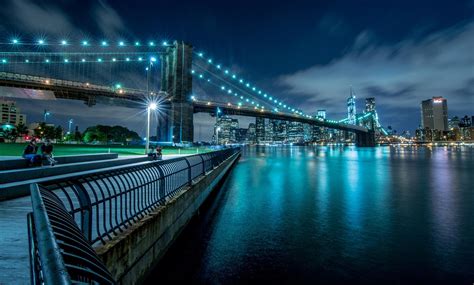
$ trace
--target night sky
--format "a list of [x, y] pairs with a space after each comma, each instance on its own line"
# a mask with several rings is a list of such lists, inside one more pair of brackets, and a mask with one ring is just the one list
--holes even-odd
[[[10, 40], [12, 36], [33, 37], [44, 35], [51, 38], [87, 36], [92, 39], [154, 39], [183, 40], [192, 44], [198, 50], [202, 50], [284, 102], [297, 106], [312, 115], [318, 109], [327, 109], [329, 118], [338, 119], [346, 116], [346, 100], [351, 85], [356, 90], [358, 111], [362, 110], [364, 97], [376, 97], [377, 109], [383, 126], [390, 125], [399, 131], [408, 130], [413, 131], [420, 123], [419, 103], [423, 100], [438, 95], [448, 99], [449, 116], [474, 115], [474, 0], [438, 1], [199, 1], [126, 1], [58, 0], [54, 1], [4, 0], [0, 14], [0, 32], [3, 42]], [[144, 114], [140, 110], [103, 105], [88, 108], [82, 102], [62, 101], [34, 101], [18, 100], [20, 107], [27, 113], [29, 122], [40, 120], [44, 107], [54, 112], [51, 120], [65, 126], [68, 119], [72, 117], [81, 129], [97, 123], [127, 125], [143, 135], [145, 127]], [[210, 138], [213, 118], [203, 114], [196, 118], [196, 140]], [[241, 120], [244, 126], [251, 120]]]

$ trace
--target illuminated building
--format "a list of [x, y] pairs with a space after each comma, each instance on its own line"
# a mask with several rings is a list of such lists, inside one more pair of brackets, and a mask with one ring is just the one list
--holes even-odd
[[347, 114], [348, 124], [356, 124], [356, 108], [355, 93], [352, 87], [350, 89], [350, 95], [347, 100]]
[[297, 122], [290, 122], [289, 121], [287, 130], [288, 142], [293, 143], [299, 143], [304, 141], [304, 132], [303, 123]]
[[326, 111], [325, 109], [321, 109], [317, 111], [317, 117], [319, 118], [326, 119]]
[[431, 99], [425, 100], [421, 102], [421, 122], [424, 129], [428, 128], [432, 130], [447, 131], [448, 129], [448, 118], [447, 100], [442, 97], [434, 97]]
[[256, 142], [259, 143], [263, 142], [265, 139], [265, 119], [257, 116], [256, 121], [255, 127], [256, 131]]
[[216, 123], [215, 126], [215, 134], [218, 139], [218, 144], [222, 144], [235, 143], [236, 141], [235, 134], [235, 130], [238, 129], [238, 120], [232, 118], [228, 116], [223, 116], [218, 118]]
[[375, 111], [375, 99], [374, 97], [370, 97], [365, 99], [365, 108], [364, 113], [366, 113], [370, 112]]
[[246, 140], [250, 143], [255, 143], [256, 141], [256, 127], [254, 123], [250, 123], [247, 130], [246, 136]]
[[16, 105], [15, 101], [0, 100], [0, 122], [3, 126], [3, 124], [7, 124], [15, 126], [19, 124], [26, 124], [26, 115], [22, 114], [20, 114], [20, 110]]

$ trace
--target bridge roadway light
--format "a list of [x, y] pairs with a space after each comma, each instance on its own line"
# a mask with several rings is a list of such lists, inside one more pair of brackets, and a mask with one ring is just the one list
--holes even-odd
[[61, 45], [64, 45], [62, 46], [67, 45], [67, 41], [66, 40], [63, 40], [61, 41]]
[[146, 143], [145, 154], [148, 154], [149, 152], [149, 147], [150, 133], [150, 129], [151, 111], [155, 111], [158, 107], [158, 104], [155, 102], [150, 102], [147, 107], [147, 128], [146, 139]]
[[44, 45], [45, 43], [46, 42], [42, 39], [40, 39], [40, 41], [39, 39], [37, 43], [40, 45]]
[[18, 44], [19, 43], [18, 39], [13, 39], [12, 42], [14, 44]]

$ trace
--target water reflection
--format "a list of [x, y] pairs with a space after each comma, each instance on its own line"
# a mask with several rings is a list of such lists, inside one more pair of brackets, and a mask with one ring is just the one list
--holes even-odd
[[192, 223], [157, 268], [153, 276], [167, 282], [220, 283], [266, 282], [291, 283], [331, 283], [350, 282], [373, 283], [443, 283], [472, 282], [474, 278], [474, 220], [472, 184], [472, 175], [474, 168], [473, 149], [415, 148], [376, 148], [359, 149], [352, 147], [291, 147], [285, 148], [253, 147], [245, 149], [243, 156], [209, 210]]

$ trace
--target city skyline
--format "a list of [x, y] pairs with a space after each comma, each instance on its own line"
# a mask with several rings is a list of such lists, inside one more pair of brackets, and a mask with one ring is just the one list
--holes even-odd
[[[301, 33], [288, 35], [266, 30], [259, 26], [265, 22], [277, 25], [273, 20], [257, 11], [269, 9], [274, 14], [287, 12], [282, 5], [267, 7], [257, 3], [249, 10], [244, 9], [244, 3], [235, 7], [235, 11], [230, 11], [219, 5], [210, 5], [213, 22], [200, 23], [192, 10], [203, 11], [199, 4], [188, 3], [189, 10], [185, 9], [184, 22], [171, 19], [164, 13], [156, 20], [147, 20], [147, 26], [127, 15], [136, 15], [136, 11], [120, 3], [84, 1], [79, 5], [71, 2], [46, 3], [22, 0], [7, 2], [9, 14], [2, 12], [5, 20], [0, 26], [0, 32], [6, 39], [13, 36], [32, 37], [43, 34], [60, 37], [100, 39], [135, 38], [146, 38], [157, 35], [170, 39], [181, 39], [191, 42], [195, 47], [219, 58], [236, 71], [255, 79], [257, 83], [285, 102], [294, 104], [311, 114], [317, 109], [327, 109], [328, 118], [341, 119], [345, 117], [345, 101], [351, 84], [357, 93], [356, 103], [359, 109], [363, 108], [365, 97], [376, 97], [381, 123], [386, 126], [391, 124], [395, 129], [414, 131], [419, 125], [419, 102], [434, 96], [442, 96], [450, 100], [449, 116], [471, 115], [469, 103], [473, 101], [473, 75], [472, 36], [474, 32], [473, 20], [468, 16], [474, 9], [471, 1], [459, 1], [450, 5], [434, 2], [413, 4], [408, 10], [397, 8], [409, 3], [383, 6], [374, 3], [366, 10], [356, 7], [351, 3], [342, 5], [336, 1], [330, 5], [324, 2], [312, 3], [306, 2], [298, 9], [288, 12], [287, 19], [296, 19], [296, 15], [303, 13], [311, 24], [301, 21], [288, 21], [287, 31], [297, 30]], [[89, 125], [98, 119], [85, 115], [97, 113], [94, 108], [100, 108], [103, 113], [124, 113], [130, 127], [140, 132], [138, 110], [126, 110], [119, 107], [98, 105], [75, 119], [78, 125]], [[405, 19], [397, 25], [372, 17], [383, 10], [389, 11], [390, 16]], [[57, 101], [46, 104], [51, 108], [70, 113], [74, 103]], [[21, 107], [33, 118], [41, 116], [42, 108]], [[238, 11], [246, 21], [243, 27], [232, 26]], [[212, 127], [212, 118], [198, 118], [196, 125]], [[160, 10], [165, 8], [172, 12], [179, 8], [175, 4], [160, 4]], [[267, 43], [254, 39], [258, 34], [265, 32], [268, 39]], [[196, 84], [194, 90], [197, 96], [204, 96], [202, 87]], [[90, 23], [84, 26], [79, 24], [82, 17], [91, 18]], [[33, 22], [33, 18], [45, 22], [41, 29]], [[245, 33], [252, 23], [257, 28], [249, 34]], [[235, 30], [237, 35], [224, 33], [226, 28]], [[215, 45], [214, 37], [225, 44]], [[359, 22], [355, 27], [349, 27], [353, 21]], [[55, 17], [48, 17], [48, 12], [54, 12]], [[141, 2], [148, 6], [153, 7], [153, 3]], [[354, 8], [360, 13], [348, 13]], [[190, 31], [183, 31], [183, 26], [189, 27]], [[443, 16], [438, 15], [437, 11], [444, 11]], [[298, 50], [289, 54], [288, 50]], [[286, 59], [286, 55], [291, 56], [291, 60]], [[76, 12], [67, 13], [68, 9]], [[272, 68], [267, 67], [271, 61]]]

